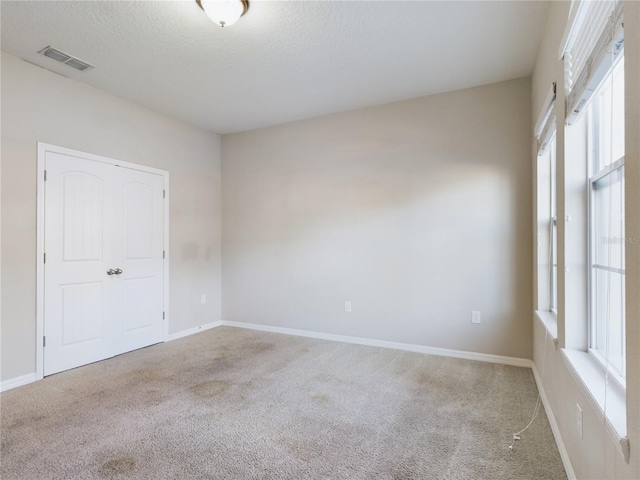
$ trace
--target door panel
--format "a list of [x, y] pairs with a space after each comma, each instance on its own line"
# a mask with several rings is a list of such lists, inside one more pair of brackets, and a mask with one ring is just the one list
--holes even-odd
[[65, 346], [102, 338], [103, 313], [102, 308], [103, 290], [100, 282], [75, 285], [67, 285], [61, 286], [62, 300], [62, 344]]
[[117, 231], [117, 245], [120, 249], [116, 253], [118, 266], [123, 272], [119, 277], [121, 316], [122, 343], [118, 346], [120, 353], [163, 341], [163, 299], [164, 293], [163, 272], [164, 268], [163, 253], [163, 208], [164, 204], [163, 195], [164, 180], [162, 176], [135, 170], [127, 170], [123, 173], [121, 193], [117, 201], [122, 215], [121, 223], [124, 227]]
[[125, 322], [124, 329], [126, 333], [141, 328], [152, 327], [154, 318], [154, 312], [152, 295], [155, 289], [154, 281], [154, 277], [148, 277], [146, 278], [124, 279], [123, 284], [125, 301], [124, 308], [124, 318]]
[[46, 341], [44, 352], [44, 374], [48, 375], [162, 341], [163, 329], [164, 282], [163, 239], [164, 202], [163, 197], [164, 180], [163, 176], [69, 155], [47, 152], [45, 162], [47, 177], [45, 185], [45, 269], [44, 330]]
[[99, 260], [102, 254], [103, 220], [102, 216], [104, 195], [103, 190], [103, 181], [93, 175], [80, 172], [62, 173], [62, 186], [63, 204], [62, 208], [63, 222], [63, 257], [65, 261], [92, 260]]
[[153, 230], [154, 214], [154, 189], [149, 185], [137, 182], [132, 182], [124, 185], [124, 213], [125, 233], [124, 237], [125, 247], [124, 257], [128, 259], [152, 259], [154, 254], [153, 250], [154, 228]]
[[110, 317], [108, 297], [111, 291], [110, 278], [105, 274], [113, 246], [105, 232], [105, 225], [111, 218], [106, 206], [112, 201], [109, 190], [113, 189], [112, 166], [49, 152], [46, 157], [47, 181], [45, 185], [45, 251], [47, 256], [45, 265], [44, 332], [47, 341], [44, 351], [44, 374], [47, 375], [109, 357], [113, 349], [112, 341], [104, 327], [104, 321]]

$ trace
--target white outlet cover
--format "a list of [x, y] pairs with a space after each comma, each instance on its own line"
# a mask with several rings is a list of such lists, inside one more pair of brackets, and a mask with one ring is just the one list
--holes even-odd
[[206, 295], [202, 294], [204, 295], [201, 295], [201, 304], [206, 304]]
[[480, 324], [481, 322], [481, 312], [479, 311], [472, 311], [472, 320], [471, 318], [472, 323], [476, 324]]
[[345, 312], [346, 312], [350, 313], [352, 310], [352, 302], [350, 301], [345, 301]]

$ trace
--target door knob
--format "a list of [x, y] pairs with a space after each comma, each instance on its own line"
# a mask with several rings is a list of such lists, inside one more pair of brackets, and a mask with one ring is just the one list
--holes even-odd
[[116, 274], [116, 270], [112, 269], [107, 270], [107, 275], [112, 275]]
[[118, 275], [122, 274], [123, 272], [123, 270], [119, 268], [116, 268], [115, 270], [115, 274]]

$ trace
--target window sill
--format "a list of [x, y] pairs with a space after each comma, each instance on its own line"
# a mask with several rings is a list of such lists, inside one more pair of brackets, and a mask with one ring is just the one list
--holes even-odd
[[596, 412], [600, 413], [600, 420], [604, 422], [605, 414], [605, 402], [606, 404], [606, 430], [623, 456], [628, 462], [628, 447], [626, 421], [626, 397], [624, 389], [612, 381], [606, 384], [604, 369], [591, 353], [575, 350], [561, 349], [563, 359], [585, 395], [591, 402]]
[[552, 338], [557, 351], [558, 339], [558, 334], [557, 319], [556, 315], [552, 312], [547, 311], [543, 310], [536, 310], [535, 313], [540, 322], [541, 322], [547, 331], [548, 335]]

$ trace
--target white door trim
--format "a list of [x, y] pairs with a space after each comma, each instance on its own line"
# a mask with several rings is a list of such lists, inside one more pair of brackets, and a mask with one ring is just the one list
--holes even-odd
[[47, 151], [109, 164], [159, 175], [163, 177], [165, 196], [164, 211], [164, 226], [163, 239], [165, 255], [163, 264], [164, 300], [164, 341], [168, 341], [169, 335], [169, 239], [169, 172], [162, 170], [137, 164], [126, 162], [40, 142], [37, 142], [37, 260], [36, 327], [36, 379], [41, 380], [44, 375], [44, 348], [43, 344], [44, 330], [44, 270], [45, 238], [44, 234], [45, 208], [45, 160]]

